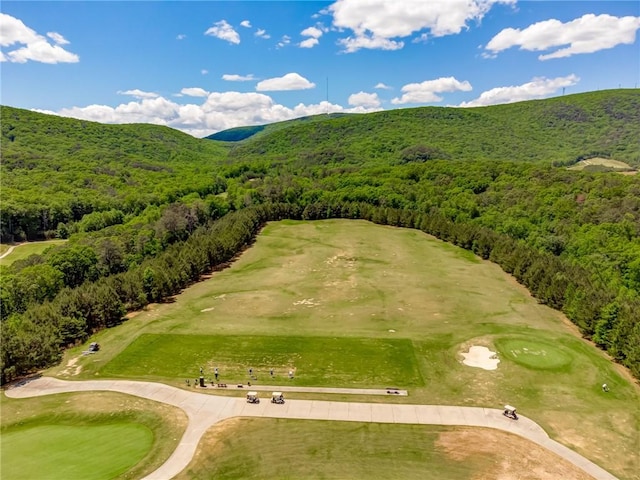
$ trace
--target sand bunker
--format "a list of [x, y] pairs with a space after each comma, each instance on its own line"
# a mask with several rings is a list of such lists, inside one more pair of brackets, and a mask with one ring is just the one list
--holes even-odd
[[496, 353], [483, 346], [471, 346], [468, 353], [461, 353], [464, 358], [463, 363], [468, 366], [480, 368], [487, 370], [496, 370], [500, 361], [496, 356]]

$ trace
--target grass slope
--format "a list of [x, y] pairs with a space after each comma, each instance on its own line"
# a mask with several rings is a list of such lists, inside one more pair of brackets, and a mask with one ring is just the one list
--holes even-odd
[[[496, 266], [417, 231], [375, 225], [362, 221], [331, 220], [314, 222], [287, 221], [268, 224], [255, 243], [231, 267], [185, 290], [175, 301], [150, 308], [116, 328], [101, 332], [95, 339], [103, 345], [99, 354], [77, 360], [83, 370], [76, 378], [117, 377], [151, 378], [182, 387], [204, 367], [208, 379], [217, 365], [232, 380], [246, 381], [247, 368], [253, 367], [260, 383], [272, 384], [267, 368], [278, 367], [278, 382], [289, 384], [284, 372], [292, 366], [296, 369], [296, 385], [383, 386], [390, 378], [397, 387], [409, 386], [410, 396], [391, 401], [415, 403], [469, 405], [499, 408], [507, 402], [516, 405], [521, 412], [541, 424], [552, 436], [624, 478], [632, 478], [638, 467], [640, 392], [601, 351], [581, 339], [559, 313], [536, 303], [529, 294]], [[473, 345], [484, 345], [499, 353], [499, 369], [491, 372], [462, 365], [460, 355]], [[329, 359], [322, 360], [322, 346], [330, 339], [334, 348], [324, 347]], [[605, 394], [599, 386], [606, 381], [612, 390]], [[67, 353], [69, 359], [80, 353], [81, 347]], [[376, 397], [354, 397], [360, 401], [376, 401]]]
[[[25, 259], [32, 255], [42, 253], [51, 246], [63, 244], [67, 240], [49, 240], [51, 241], [32, 242], [16, 245], [12, 252], [0, 259], [0, 265], [10, 265], [16, 261]], [[10, 247], [9, 245], [5, 251]]]
[[636, 166], [640, 164], [640, 146], [637, 141], [640, 136], [640, 89], [628, 89], [593, 92], [501, 105], [473, 108], [426, 107], [392, 110], [329, 120], [312, 124], [293, 124], [288, 128], [254, 137], [233, 150], [233, 158], [240, 159], [257, 155], [266, 155], [272, 158], [297, 159], [304, 163], [325, 163], [330, 161], [396, 163], [416, 161], [416, 151], [411, 149], [418, 148], [417, 162], [432, 158], [475, 160], [479, 159], [554, 162], [567, 165], [587, 157], [599, 156], [627, 162]]
[[[216, 426], [205, 435], [191, 464], [178, 476], [177, 480], [214, 478], [221, 479], [266, 478], [300, 479], [337, 478], [343, 479], [370, 478], [426, 479], [515, 478], [522, 480], [554, 480], [559, 478], [585, 480], [589, 477], [555, 455], [518, 437], [489, 429], [472, 429], [417, 425], [397, 425], [344, 422], [298, 421], [259, 419], [236, 419]], [[244, 436], [238, 432], [251, 432]]]

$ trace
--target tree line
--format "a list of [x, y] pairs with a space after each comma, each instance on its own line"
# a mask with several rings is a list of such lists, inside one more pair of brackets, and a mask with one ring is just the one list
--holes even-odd
[[244, 208], [198, 226], [184, 238], [168, 245], [160, 253], [130, 266], [129, 270], [84, 279], [81, 284], [75, 276], [57, 280], [63, 283], [71, 281], [54, 296], [41, 302], [35, 300], [20, 313], [12, 313], [3, 320], [0, 348], [2, 382], [58, 362], [65, 347], [85, 340], [92, 333], [118, 324], [123, 321], [125, 312], [141, 308], [151, 302], [161, 302], [174, 295], [212, 270], [222, 268], [252, 242], [265, 222], [285, 219], [310, 220], [333, 218], [364, 219], [375, 223], [408, 228], [415, 228], [471, 251], [483, 258], [497, 263], [531, 291], [540, 302], [563, 311], [580, 329], [584, 336], [591, 339], [640, 379], [640, 302], [636, 296], [624, 294], [592, 279], [591, 272], [555, 255], [540, 251], [519, 240], [467, 221], [453, 221], [440, 214], [419, 212], [414, 209], [383, 207], [361, 202], [319, 202], [306, 203], [265, 203]]

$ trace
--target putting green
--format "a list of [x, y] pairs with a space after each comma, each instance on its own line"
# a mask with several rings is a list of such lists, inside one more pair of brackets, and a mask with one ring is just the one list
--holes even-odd
[[[80, 479], [87, 480], [113, 478], [127, 471], [145, 457], [150, 450], [153, 442], [153, 432], [144, 425], [132, 423], [116, 423], [107, 425], [87, 426], [57, 425], [46, 425], [24, 428], [16, 428], [3, 432], [0, 438], [0, 449], [2, 453], [1, 469], [3, 478], [16, 480], [21, 479]], [[27, 457], [24, 452], [32, 452]]]
[[506, 358], [524, 367], [541, 370], [565, 370], [572, 363], [572, 356], [561, 347], [553, 344], [535, 340], [523, 339], [503, 338], [494, 340], [496, 345], [502, 358]]

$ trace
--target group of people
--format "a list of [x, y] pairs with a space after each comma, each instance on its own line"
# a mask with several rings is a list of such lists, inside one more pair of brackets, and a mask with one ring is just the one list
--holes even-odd
[[[219, 368], [215, 367], [214, 371], [215, 381], [211, 378], [210, 382], [212, 386], [219, 380]], [[252, 380], [257, 380], [257, 376], [254, 376], [253, 368], [251, 366], [248, 370], [249, 378]], [[294, 370], [290, 369], [288, 372], [289, 379], [294, 379]], [[203, 378], [204, 372], [204, 367], [200, 366], [200, 378]], [[272, 367], [269, 372], [271, 378], [274, 378], [275, 372]], [[195, 378], [193, 386], [196, 387], [199, 382], [199, 378]], [[186, 385], [189, 386], [192, 384], [188, 378], [186, 381]], [[247, 386], [251, 386], [251, 382], [249, 381]]]

